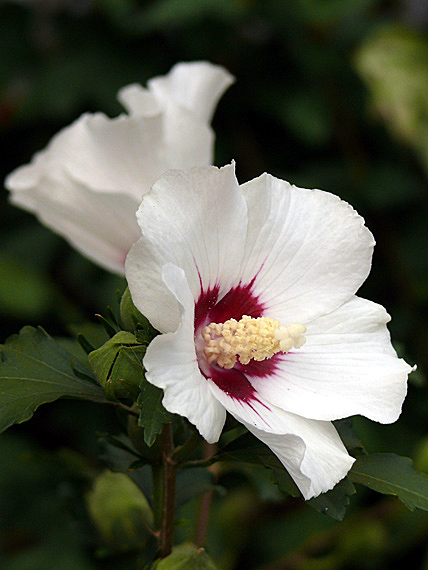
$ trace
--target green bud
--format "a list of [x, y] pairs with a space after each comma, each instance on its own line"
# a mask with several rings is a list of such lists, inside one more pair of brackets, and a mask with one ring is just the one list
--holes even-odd
[[139, 340], [144, 341], [148, 344], [157, 333], [157, 332], [151, 325], [148, 320], [134, 305], [129, 289], [127, 287], [122, 297], [120, 305], [120, 315], [123, 326], [126, 330], [133, 332], [138, 331]]
[[165, 558], [156, 562], [152, 570], [218, 570], [211, 558], [206, 553], [204, 549], [190, 543], [185, 543], [174, 548], [171, 554]]
[[153, 513], [143, 493], [131, 479], [125, 473], [116, 473], [106, 470], [96, 479], [92, 489], [86, 496], [86, 501], [89, 512], [95, 526], [105, 542], [108, 548], [117, 551], [124, 551], [143, 547], [149, 534], [149, 529], [153, 524]]
[[109, 399], [124, 398], [129, 398], [135, 401], [140, 393], [140, 386], [144, 379], [144, 370], [142, 362], [146, 349], [146, 345], [140, 343], [131, 332], [121, 331], [99, 348], [91, 352], [88, 356], [92, 368], [100, 385], [104, 388]]

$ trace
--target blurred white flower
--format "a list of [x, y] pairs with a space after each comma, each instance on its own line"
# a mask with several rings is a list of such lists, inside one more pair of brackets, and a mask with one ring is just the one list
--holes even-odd
[[65, 238], [81, 252], [101, 266], [118, 273], [123, 273], [126, 254], [140, 234], [135, 217], [135, 213], [144, 195], [159, 176], [170, 168], [186, 168], [213, 163], [214, 136], [210, 122], [220, 96], [234, 80], [225, 69], [207, 62], [178, 63], [167, 75], [151, 79], [146, 89], [136, 84], [123, 88], [117, 97], [129, 113], [111, 119], [102, 114], [85, 114], [53, 137], [46, 149], [36, 154], [30, 164], [17, 169], [7, 177], [5, 184], [11, 195], [12, 203], [36, 214], [42, 222]]
[[144, 197], [137, 216], [143, 236], [130, 249], [126, 264], [126, 275], [135, 305], [161, 333], [149, 345], [144, 361], [148, 381], [164, 390], [163, 405], [170, 411], [188, 418], [208, 442], [218, 441], [228, 411], [274, 451], [307, 499], [329, 490], [346, 475], [353, 463], [330, 420], [358, 414], [383, 423], [395, 422], [400, 413], [411, 368], [395, 354], [386, 325], [389, 317], [383, 307], [354, 295], [369, 273], [374, 241], [362, 218], [346, 203], [328, 192], [298, 188], [266, 174], [239, 187], [232, 166], [221, 168], [207, 167], [165, 173]]

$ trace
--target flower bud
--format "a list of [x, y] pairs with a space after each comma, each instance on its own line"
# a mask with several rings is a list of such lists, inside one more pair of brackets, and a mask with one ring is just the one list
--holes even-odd
[[144, 371], [142, 360], [146, 350], [146, 346], [140, 343], [132, 333], [124, 331], [120, 331], [103, 345], [89, 354], [89, 361], [99, 383], [105, 390], [108, 398], [113, 400], [119, 398], [129, 398], [135, 401], [140, 393], [140, 386], [144, 379]]
[[125, 473], [116, 473], [106, 470], [96, 479], [93, 487], [86, 497], [87, 506], [93, 522], [108, 547], [114, 550], [125, 551], [136, 548], [141, 548], [147, 540], [149, 529], [153, 523], [153, 514], [146, 498], [142, 492], [132, 480]]
[[216, 567], [211, 558], [207, 554], [203, 548], [199, 548], [191, 543], [185, 543], [174, 548], [171, 554], [158, 562], [155, 566], [155, 570], [187, 570], [191, 569], [198, 570], [216, 570]]

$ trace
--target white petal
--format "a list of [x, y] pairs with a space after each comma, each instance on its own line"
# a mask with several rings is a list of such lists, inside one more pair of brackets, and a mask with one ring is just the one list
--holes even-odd
[[36, 154], [31, 164], [18, 169], [7, 178], [6, 185], [9, 190], [18, 192], [24, 189], [36, 188], [42, 177], [49, 177], [60, 185], [66, 174], [94, 191], [123, 193], [132, 196], [139, 202], [143, 194], [149, 190], [151, 185], [167, 168], [160, 154], [162, 143], [162, 121], [160, 116], [148, 118], [140, 117], [131, 118], [124, 115], [112, 120], [101, 114], [86, 114], [57, 134], [51, 141], [45, 150]]
[[332, 420], [358, 414], [383, 423], [392, 423], [398, 418], [407, 389], [407, 378], [412, 369], [404, 360], [398, 359], [391, 345], [389, 333], [386, 327], [389, 317], [382, 306], [354, 296], [340, 308], [307, 324], [306, 344], [301, 348], [284, 355], [278, 362], [278, 370], [268, 378], [251, 379], [252, 385], [263, 397], [288, 411], [317, 420]]
[[181, 321], [178, 329], [174, 332], [157, 336], [148, 347], [143, 363], [146, 370], [146, 377], [148, 381], [164, 390], [163, 406], [169, 411], [184, 416], [195, 425], [203, 437], [210, 443], [218, 442], [226, 417], [226, 413], [223, 407], [212, 394], [207, 382], [200, 372], [195, 351], [194, 338], [194, 300], [186, 280], [183, 270], [170, 263], [163, 267], [162, 276], [166, 285], [180, 305]]
[[169, 106], [165, 111], [163, 115], [164, 135], [164, 144], [159, 150], [159, 156], [164, 166], [161, 173], [171, 169], [184, 169], [213, 163], [214, 134], [210, 126], [197, 119], [185, 110], [181, 110], [174, 106]]
[[249, 282], [256, 275], [254, 290], [265, 304], [265, 314], [286, 323], [305, 322], [338, 307], [355, 293], [369, 273], [374, 242], [372, 235], [364, 225], [364, 221], [348, 204], [332, 194], [318, 190], [309, 190], [297, 188], [283, 181], [266, 174], [241, 186], [248, 205], [249, 225], [245, 257], [242, 267], [243, 282]]
[[296, 420], [293, 424], [299, 436], [274, 434], [259, 430], [246, 424], [247, 428], [273, 451], [290, 474], [306, 500], [310, 499], [333, 488], [336, 484], [346, 476], [355, 460], [346, 451], [332, 424], [328, 422], [314, 422], [309, 424], [310, 421], [295, 415]]
[[213, 167], [203, 167], [185, 171], [170, 171], [160, 178], [153, 187], [151, 192], [144, 197], [137, 215], [143, 236], [131, 249], [126, 262], [126, 275], [134, 303], [143, 314], [147, 316], [154, 327], [163, 332], [176, 330], [179, 320], [177, 303], [161, 279], [161, 268], [170, 261], [184, 270], [195, 302], [199, 297], [200, 293], [218, 285], [220, 289], [220, 298], [238, 280], [239, 266], [245, 243], [247, 216], [245, 203], [235, 177], [233, 164], [220, 169]]
[[208, 124], [211, 119], [219, 98], [235, 79], [222, 67], [206, 62], [177, 63], [167, 75], [154, 78], [148, 82], [148, 90], [137, 84], [126, 86], [119, 93], [119, 100], [131, 114], [151, 117], [162, 112], [163, 138], [164, 145], [160, 155], [165, 163], [165, 167], [156, 178], [166, 170], [176, 168], [184, 168], [213, 163], [214, 134]]
[[148, 120], [160, 121], [161, 143], [152, 146], [150, 156], [153, 162], [149, 171], [153, 170], [158, 160], [159, 166], [156, 170], [156, 176], [152, 176], [149, 184], [145, 183], [145, 190], [141, 195], [146, 192], [150, 186], [161, 174], [170, 169], [179, 168], [184, 169], [213, 163], [214, 134], [210, 126], [190, 110], [177, 104], [173, 99], [161, 101], [153, 94], [136, 83], [121, 90], [119, 99], [134, 117], [144, 117]]
[[154, 95], [154, 94], [139, 84], [135, 83], [124, 87], [118, 92], [118, 99], [129, 114], [132, 114], [146, 116], [152, 116], [160, 113], [162, 108], [160, 103]]
[[348, 472], [355, 460], [348, 454], [333, 425], [329, 422], [309, 420], [284, 411], [273, 405], [266, 402], [259, 394], [255, 394], [255, 398], [247, 403], [232, 398], [210, 381], [210, 386], [214, 394], [228, 411], [239, 421], [243, 423], [252, 433], [267, 445], [276, 454], [298, 486], [305, 499], [309, 499], [333, 488]]
[[95, 193], [77, 182], [65, 177], [59, 188], [51, 179], [40, 178], [37, 187], [11, 194], [11, 202], [35, 213], [44, 224], [55, 231], [85, 255], [101, 266], [116, 273], [124, 274], [124, 264], [127, 253], [140, 234], [135, 215], [138, 204], [136, 200], [129, 196], [109, 193]]
[[154, 78], [147, 82], [149, 89], [157, 99], [165, 103], [174, 102], [190, 112], [201, 121], [208, 123], [211, 119], [218, 101], [223, 93], [234, 81], [234, 77], [222, 67], [203, 61], [198, 62], [180, 63], [174, 66], [167, 75]]

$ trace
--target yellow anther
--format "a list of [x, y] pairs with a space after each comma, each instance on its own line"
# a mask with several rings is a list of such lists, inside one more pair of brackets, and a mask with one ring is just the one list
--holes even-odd
[[277, 321], [268, 317], [252, 318], [248, 316], [243, 316], [240, 321], [231, 319], [221, 324], [217, 323], [211, 323], [202, 329], [201, 334], [205, 344], [203, 351], [209, 364], [216, 362], [221, 368], [232, 369], [238, 358], [243, 365], [248, 364], [250, 360], [261, 361], [271, 357], [278, 352], [286, 352], [294, 348], [299, 348], [307, 341], [303, 335], [306, 331], [306, 327], [302, 324], [294, 323], [288, 326], [283, 326]]

